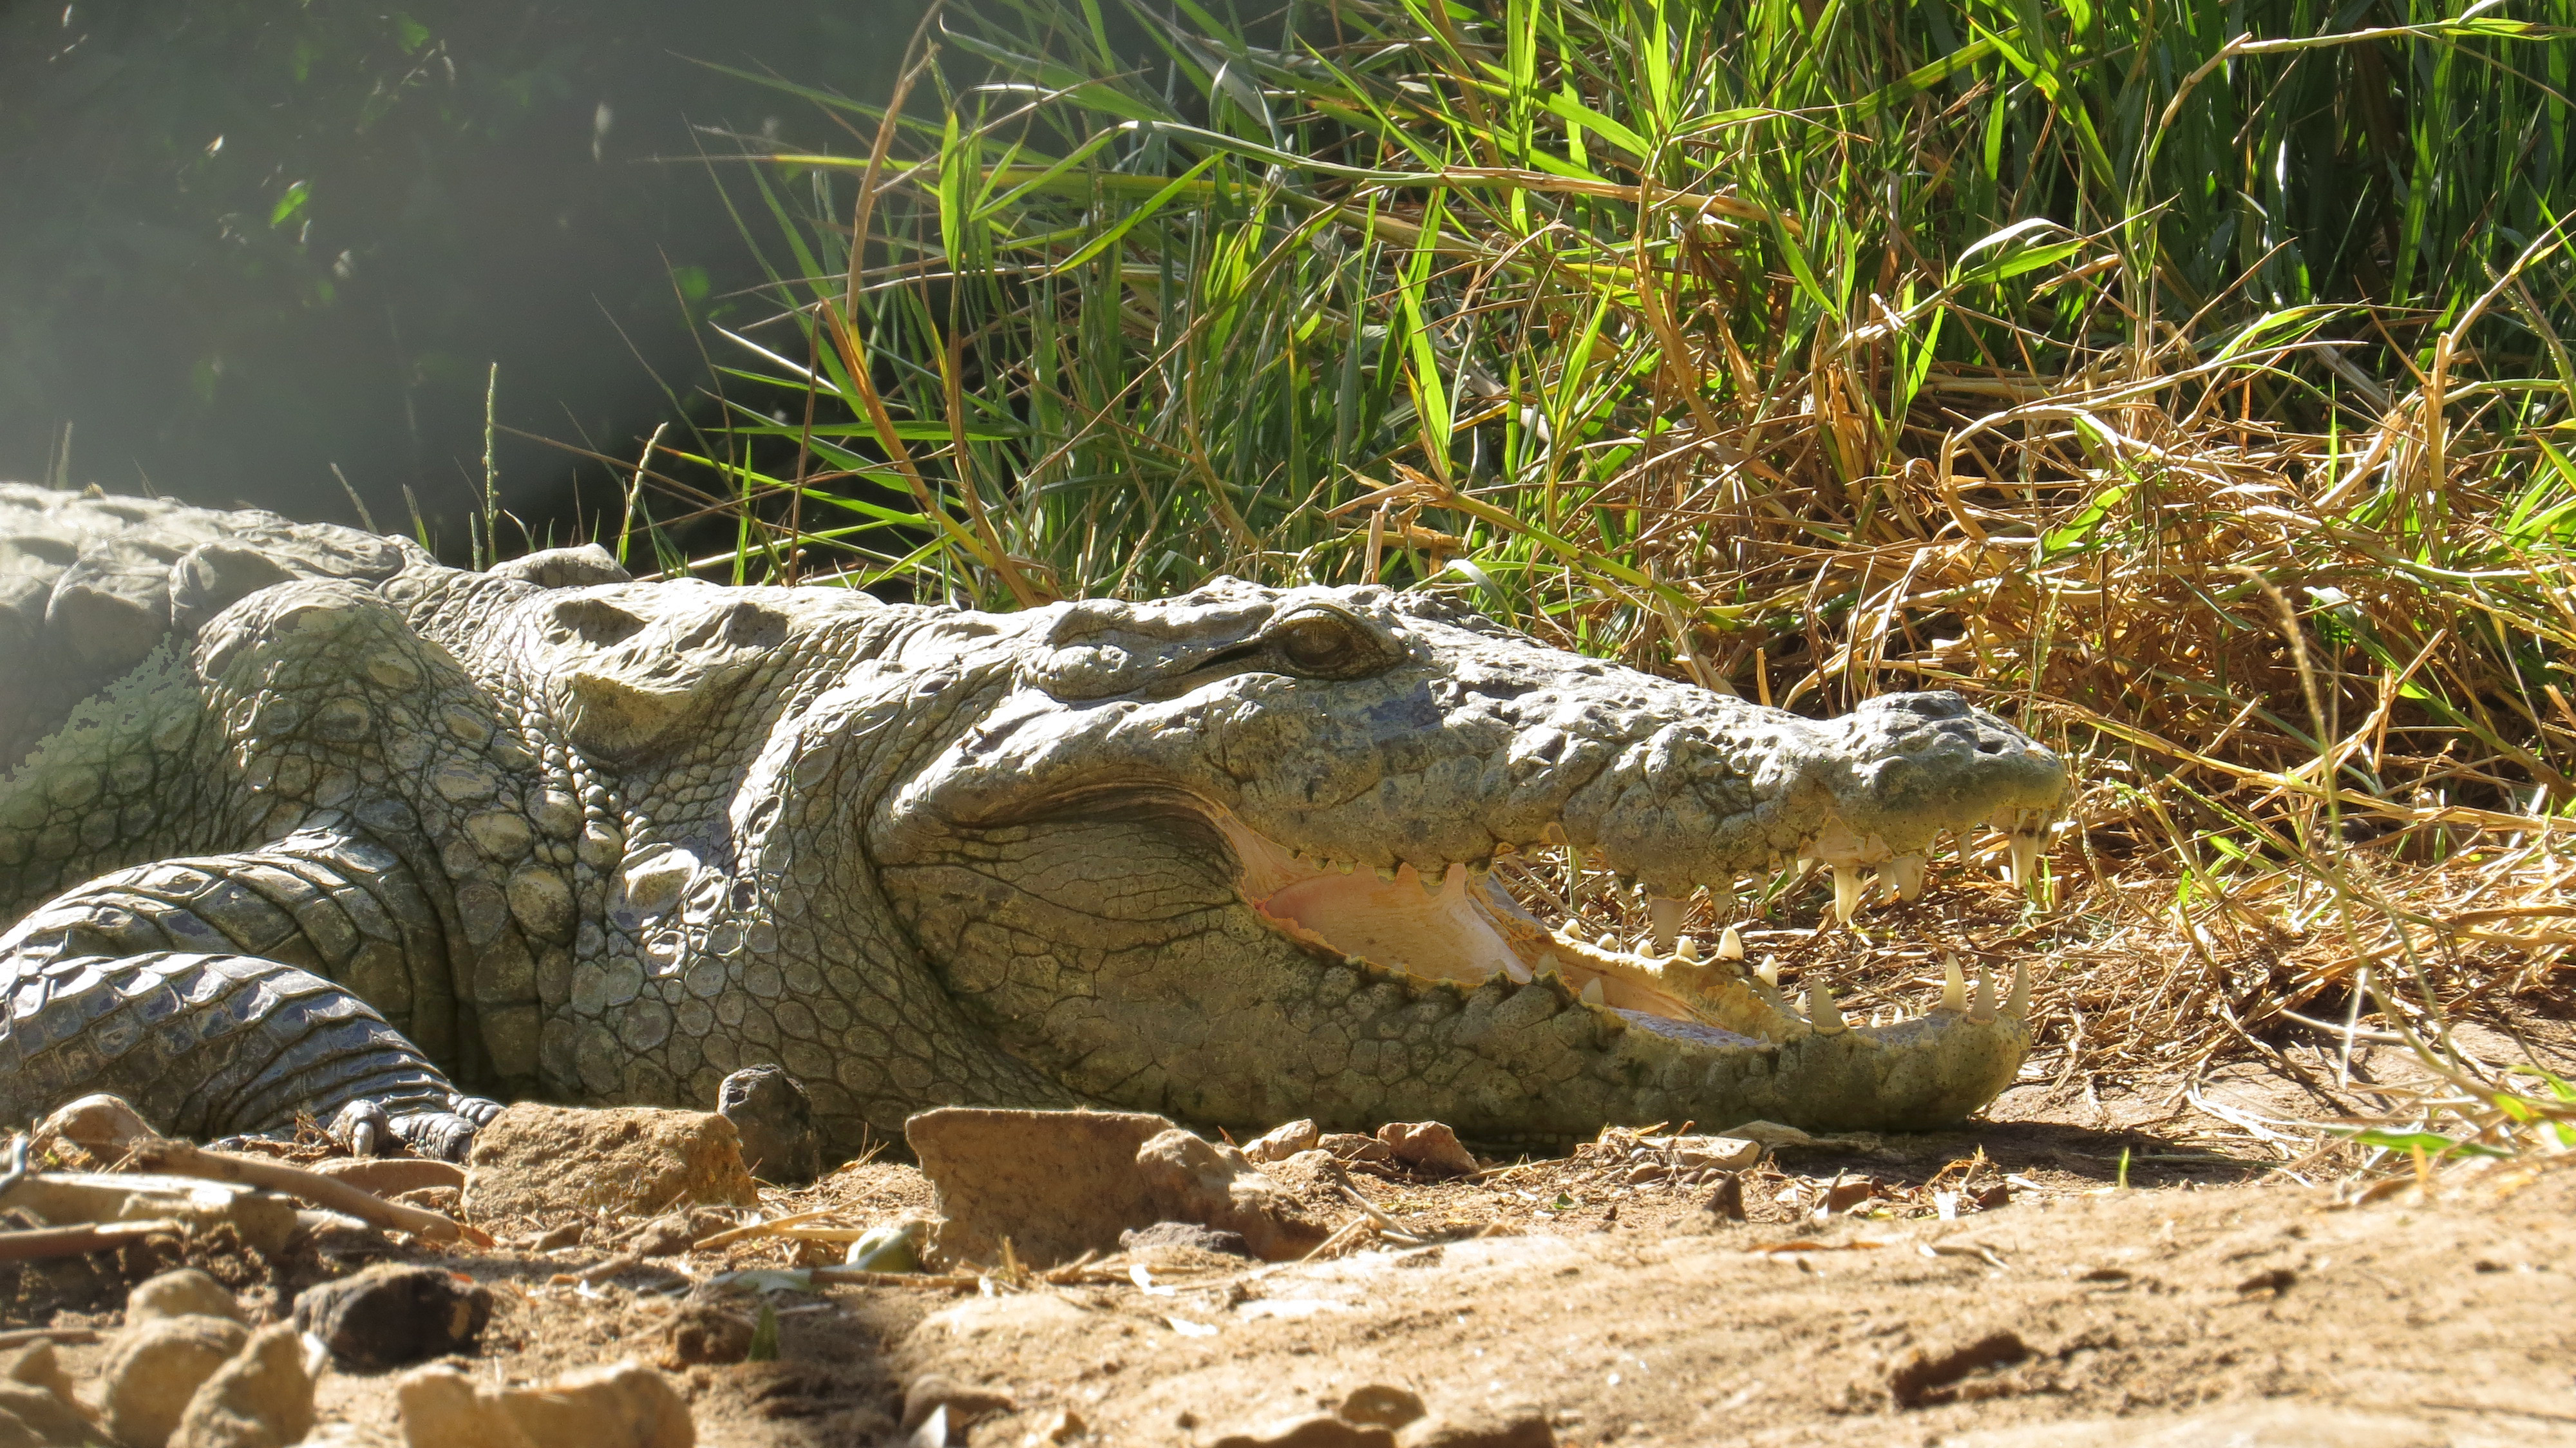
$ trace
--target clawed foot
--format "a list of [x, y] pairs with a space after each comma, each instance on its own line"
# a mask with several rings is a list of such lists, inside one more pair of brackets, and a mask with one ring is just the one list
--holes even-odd
[[389, 1143], [398, 1139], [418, 1155], [451, 1162], [463, 1162], [478, 1130], [499, 1115], [502, 1104], [483, 1098], [460, 1095], [451, 1098], [450, 1109], [391, 1113], [377, 1102], [366, 1100], [349, 1102], [336, 1114], [328, 1130], [332, 1139], [356, 1156], [373, 1156], [384, 1150]]

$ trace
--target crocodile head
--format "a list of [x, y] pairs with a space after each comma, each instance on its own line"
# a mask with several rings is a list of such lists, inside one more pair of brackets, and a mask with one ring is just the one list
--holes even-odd
[[[1885, 887], [1912, 895], [1935, 835], [1992, 823], [2014, 833], [2020, 861], [2068, 787], [2056, 755], [1949, 693], [1887, 695], [1821, 722], [1550, 649], [1436, 598], [1371, 588], [1276, 590], [1223, 581], [1159, 604], [1072, 603], [977, 625], [998, 631], [959, 656], [957, 723], [917, 742], [864, 821], [865, 847], [893, 907], [951, 996], [1008, 1052], [1081, 1098], [1237, 1126], [1309, 1115], [1332, 1125], [1436, 1117], [1482, 1140], [1561, 1141], [1615, 1123], [1691, 1120], [1715, 1128], [1759, 1117], [1818, 1128], [1923, 1128], [1959, 1120], [2010, 1083], [2030, 1043], [2023, 981], [2002, 1001], [1957, 979], [1926, 1015], [1879, 1026], [1846, 1024], [1821, 988], [1792, 1003], [1760, 974], [1677, 935], [1687, 898], [1804, 857], [1831, 866], [1847, 914], [1874, 864]], [[1655, 928], [1632, 949], [1547, 928], [1488, 873], [1498, 856], [1560, 844], [1649, 893]]]

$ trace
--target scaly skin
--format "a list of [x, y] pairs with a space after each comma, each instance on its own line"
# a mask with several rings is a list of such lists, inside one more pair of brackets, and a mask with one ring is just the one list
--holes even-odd
[[1954, 695], [1897, 695], [1820, 723], [1544, 648], [1439, 600], [1373, 588], [1273, 590], [1227, 580], [1159, 604], [1071, 603], [1002, 616], [882, 604], [850, 591], [630, 583], [597, 549], [553, 551], [479, 575], [443, 568], [409, 543], [338, 528], [0, 485], [0, 672], [51, 681], [0, 700], [0, 940], [0, 1113], [21, 1120], [92, 1089], [122, 1092], [169, 1131], [257, 1132], [356, 1106], [437, 1152], [458, 1152], [495, 1097], [706, 1105], [725, 1072], [777, 1059], [804, 1081], [835, 1149], [935, 1104], [1115, 1105], [1225, 1126], [1442, 1118], [1473, 1139], [1545, 1142], [1652, 1119], [1902, 1128], [1956, 1121], [2009, 1083], [2029, 1043], [2020, 1003], [1953, 996], [1924, 1019], [1846, 1030], [1825, 1001], [1794, 1011], [1760, 980], [1667, 940], [1643, 955], [1551, 938], [1483, 877], [1495, 854], [1560, 839], [1668, 898], [1806, 853], [1843, 868], [1881, 861], [1899, 881], [1940, 830], [2043, 822], [2066, 786], [2056, 757]]

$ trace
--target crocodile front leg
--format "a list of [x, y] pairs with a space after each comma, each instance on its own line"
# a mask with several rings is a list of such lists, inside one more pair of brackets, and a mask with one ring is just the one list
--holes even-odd
[[0, 996], [12, 1004], [0, 1023], [0, 1116], [23, 1122], [77, 1095], [106, 1090], [127, 1098], [160, 1130], [192, 1137], [282, 1133], [306, 1112], [359, 1139], [381, 1130], [428, 1154], [457, 1159], [497, 1105], [461, 1094], [418, 1041], [453, 1042], [459, 1022], [444, 971], [416, 966], [444, 958], [437, 913], [394, 853], [323, 822], [258, 851], [159, 862], [106, 875], [56, 899], [0, 938]]

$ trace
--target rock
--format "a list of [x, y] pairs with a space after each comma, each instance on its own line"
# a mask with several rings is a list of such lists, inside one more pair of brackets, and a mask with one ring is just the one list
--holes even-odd
[[163, 1448], [197, 1389], [244, 1347], [250, 1336], [248, 1329], [230, 1318], [191, 1315], [147, 1319], [126, 1331], [110, 1350], [99, 1375], [103, 1422], [110, 1433], [129, 1448]]
[[948, 1107], [916, 1114], [905, 1123], [906, 1140], [934, 1188], [934, 1211], [944, 1219], [935, 1233], [936, 1254], [948, 1262], [998, 1263], [1002, 1238], [1009, 1237], [1019, 1261], [1034, 1267], [1055, 1266], [1088, 1250], [1115, 1251], [1122, 1230], [1150, 1225], [1170, 1214], [1155, 1210], [1147, 1185], [1135, 1170], [1137, 1149], [1174, 1124], [1150, 1114]]
[[47, 1448], [92, 1442], [99, 1437], [98, 1427], [80, 1404], [70, 1379], [60, 1365], [53, 1344], [41, 1341], [0, 1354], [0, 1448]]
[[1122, 1231], [1119, 1241], [1120, 1249], [1131, 1253], [1182, 1250], [1241, 1257], [1252, 1255], [1241, 1233], [1216, 1229], [1194, 1222], [1164, 1221], [1145, 1228]]
[[1757, 1164], [1764, 1149], [1762, 1143], [1747, 1137], [1701, 1135], [1650, 1139], [1650, 1144], [1667, 1150], [1681, 1170], [1705, 1170], [1740, 1171]]
[[1446, 1177], [1469, 1175], [1480, 1169], [1474, 1157], [1464, 1148], [1449, 1125], [1435, 1121], [1412, 1123], [1386, 1123], [1380, 1127], [1376, 1138], [1385, 1144], [1395, 1161], [1426, 1175]]
[[1352, 1133], [1325, 1134], [1318, 1139], [1317, 1146], [1331, 1154], [1335, 1159], [1347, 1162], [1390, 1162], [1393, 1158], [1392, 1148], [1376, 1137]]
[[472, 1349], [491, 1316], [490, 1291], [460, 1275], [432, 1267], [384, 1263], [342, 1280], [308, 1288], [295, 1299], [293, 1317], [297, 1327], [317, 1337], [341, 1363], [362, 1370], [382, 1370]]
[[1269, 1262], [1301, 1258], [1323, 1242], [1332, 1230], [1293, 1196], [1249, 1164], [1240, 1151], [1214, 1144], [1178, 1128], [1157, 1135], [1139, 1147], [1134, 1162], [1166, 1219], [1201, 1222], [1216, 1229], [1240, 1234], [1251, 1254]]
[[745, 1360], [753, 1339], [755, 1324], [743, 1316], [705, 1304], [684, 1304], [665, 1329], [665, 1349], [660, 1365], [672, 1369], [704, 1364], [732, 1364]]
[[1008, 1394], [992, 1388], [968, 1384], [939, 1373], [924, 1373], [911, 1380], [904, 1389], [902, 1432], [912, 1434], [936, 1412], [945, 1408], [950, 1432], [961, 1435], [982, 1419], [1015, 1410], [1017, 1403]]
[[20, 1381], [0, 1381], [0, 1448], [67, 1448], [97, 1441], [97, 1429], [70, 1398], [51, 1389]]
[[370, 1157], [337, 1159], [319, 1163], [310, 1168], [319, 1174], [348, 1183], [376, 1195], [390, 1199], [409, 1192], [436, 1187], [464, 1188], [466, 1169], [453, 1163], [425, 1158]]
[[1315, 1121], [1300, 1119], [1277, 1127], [1243, 1146], [1242, 1150], [1247, 1159], [1258, 1165], [1265, 1165], [1315, 1148], [1320, 1138]]
[[1397, 1440], [1401, 1448], [1555, 1448], [1558, 1440], [1543, 1410], [1530, 1404], [1493, 1407], [1480, 1407], [1425, 1418], [1410, 1424]]
[[417, 1448], [694, 1448], [694, 1426], [685, 1404], [666, 1378], [646, 1364], [631, 1359], [578, 1372], [541, 1389], [482, 1389], [460, 1372], [440, 1365], [414, 1369], [395, 1384], [404, 1443]]
[[235, 1296], [207, 1273], [197, 1268], [182, 1268], [160, 1274], [134, 1286], [127, 1295], [126, 1323], [130, 1327], [149, 1319], [198, 1315], [246, 1323], [247, 1319]]
[[477, 1134], [469, 1159], [463, 1206], [470, 1220], [488, 1224], [516, 1218], [550, 1221], [604, 1211], [647, 1218], [679, 1204], [756, 1205], [758, 1189], [744, 1166], [734, 1125], [717, 1114], [640, 1107], [576, 1108], [524, 1103], [507, 1107]]
[[0, 1352], [0, 1382], [29, 1385], [55, 1393], [68, 1401], [76, 1399], [76, 1394], [71, 1380], [60, 1364], [55, 1345], [51, 1341], [39, 1340], [20, 1347]]
[[1337, 1411], [1342, 1418], [1356, 1424], [1371, 1424], [1398, 1430], [1423, 1417], [1426, 1412], [1425, 1404], [1418, 1394], [1399, 1386], [1388, 1384], [1366, 1384], [1352, 1390], [1345, 1398]]
[[1210, 1448], [1395, 1448], [1395, 1433], [1383, 1426], [1354, 1424], [1330, 1413], [1318, 1413], [1285, 1420], [1255, 1432], [1230, 1434], [1216, 1440]]
[[746, 1168], [762, 1180], [781, 1183], [811, 1182], [821, 1172], [822, 1140], [814, 1121], [812, 1105], [802, 1085], [781, 1066], [773, 1063], [748, 1066], [725, 1077], [719, 1085], [717, 1111], [736, 1126]]
[[280, 1448], [301, 1441], [314, 1424], [314, 1381], [304, 1361], [304, 1343], [294, 1326], [279, 1323], [254, 1333], [238, 1353], [195, 1390], [168, 1441], [168, 1448]]

